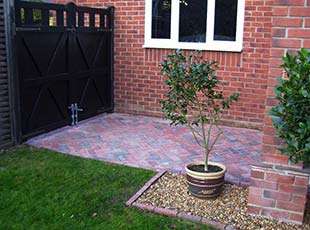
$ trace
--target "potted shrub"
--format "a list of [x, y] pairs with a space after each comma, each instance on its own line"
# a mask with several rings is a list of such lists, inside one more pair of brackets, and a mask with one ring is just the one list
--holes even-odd
[[186, 166], [187, 181], [189, 186], [189, 191], [195, 196], [201, 198], [209, 198], [219, 196], [224, 180], [226, 169], [225, 165], [209, 161], [209, 157], [216, 143], [219, 139], [223, 132], [219, 125], [223, 112], [229, 108], [233, 102], [238, 100], [239, 94], [235, 93], [227, 97], [225, 97], [220, 89], [220, 83], [216, 75], [217, 63], [213, 61], [208, 61], [203, 59], [199, 51], [186, 56], [181, 51], [177, 51], [169, 56], [161, 64], [161, 68], [163, 75], [167, 78], [165, 82], [168, 87], [168, 91], [165, 99], [161, 101], [162, 106], [162, 110], [166, 118], [170, 120], [172, 125], [186, 125], [192, 133], [193, 137], [204, 153], [204, 161], [200, 162], [194, 162]]
[[296, 56], [288, 54], [283, 58], [283, 67], [287, 76], [279, 79], [279, 83], [275, 90], [275, 95], [279, 102], [277, 105], [272, 108], [271, 113], [273, 120], [273, 124], [276, 130], [277, 136], [281, 138], [284, 142], [282, 146], [280, 146], [280, 151], [284, 154], [288, 155], [290, 160], [295, 163], [302, 162], [306, 164], [310, 164], [310, 51], [306, 49], [301, 49]]

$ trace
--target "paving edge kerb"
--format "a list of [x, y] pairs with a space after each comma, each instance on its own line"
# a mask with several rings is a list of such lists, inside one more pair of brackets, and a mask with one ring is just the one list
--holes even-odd
[[136, 193], [126, 202], [126, 206], [132, 206], [132, 205], [146, 190], [152, 185], [162, 176], [166, 173], [166, 170], [164, 170], [159, 172], [146, 183], [144, 185], [140, 190]]
[[174, 209], [162, 208], [150, 205], [143, 204], [138, 202], [136, 202], [141, 195], [151, 186], [164, 175], [167, 171], [164, 170], [159, 172], [153, 177], [136, 193], [126, 202], [126, 206], [130, 206], [135, 207], [142, 210], [151, 212], [167, 216], [174, 217], [198, 223], [209, 225], [215, 227], [216, 229], [227, 230], [232, 230], [236, 229], [234, 226], [214, 221], [204, 217], [193, 215], [192, 214], [180, 211], [180, 212]]

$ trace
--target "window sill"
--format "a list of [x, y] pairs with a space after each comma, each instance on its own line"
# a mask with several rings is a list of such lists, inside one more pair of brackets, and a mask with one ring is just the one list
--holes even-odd
[[168, 49], [172, 49], [193, 50], [211, 51], [230, 52], [242, 52], [242, 45], [237, 43], [238, 42], [227, 42], [223, 41], [219, 42], [212, 42], [212, 44], [200, 43], [181, 43], [183, 42], [176, 43], [172, 43], [162, 40], [164, 41], [157, 42], [159, 41], [153, 42], [148, 42], [143, 45], [143, 48], [149, 48]]

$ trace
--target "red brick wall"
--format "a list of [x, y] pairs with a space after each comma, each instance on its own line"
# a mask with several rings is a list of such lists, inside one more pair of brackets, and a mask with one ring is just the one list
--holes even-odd
[[[142, 48], [144, 41], [144, 1], [140, 0], [77, 0], [77, 5], [85, 5], [99, 7], [111, 5], [115, 6], [115, 95], [116, 111], [120, 112], [149, 115], [161, 116], [160, 101], [163, 97], [165, 92], [164, 80], [159, 71], [159, 65], [163, 57], [172, 50], [154, 49], [148, 49]], [[244, 39], [244, 49], [242, 53], [222, 52], [204, 52], [205, 58], [217, 60], [221, 67], [217, 74], [224, 80], [225, 93], [239, 91], [241, 95], [240, 101], [226, 114], [225, 118], [231, 126], [236, 123], [238, 125], [253, 126], [257, 128], [262, 128], [264, 118], [267, 81], [269, 70], [269, 63], [271, 43], [271, 12], [272, 14], [271, 0], [246, 0], [246, 5]]]
[[305, 205], [307, 201], [307, 190], [309, 182], [309, 176], [305, 173], [295, 172], [288, 169], [284, 170], [282, 169], [276, 170], [271, 167], [270, 168], [257, 166], [252, 168], [251, 175], [251, 181], [252, 185], [249, 189], [248, 204], [248, 212], [253, 215], [261, 215], [275, 218], [282, 221], [298, 223], [302, 223], [304, 217]]
[[276, 104], [277, 102], [274, 97], [274, 92], [273, 94], [274, 87], [277, 83], [277, 77], [281, 76], [283, 72], [279, 66], [281, 63], [281, 58], [287, 51], [295, 51], [302, 47], [310, 48], [310, 0], [274, 0], [274, 4], [272, 8], [272, 44], [267, 93], [266, 104], [266, 109], [263, 132], [263, 161], [267, 163], [287, 165], [289, 161], [287, 157], [279, 154], [276, 147], [279, 142], [275, 136], [275, 134], [270, 117], [268, 116], [268, 112], [272, 106]]
[[[302, 223], [304, 216], [305, 206], [307, 199], [307, 191], [309, 183], [309, 175], [290, 170], [293, 168], [301, 168], [303, 165], [294, 165], [289, 162], [287, 157], [279, 153], [277, 149], [279, 141], [275, 136], [275, 130], [273, 129], [271, 120], [268, 114], [269, 109], [276, 104], [273, 91], [277, 82], [277, 78], [283, 74], [283, 70], [279, 66], [281, 63], [281, 57], [287, 52], [294, 52], [302, 47], [310, 48], [310, 0], [274, 0], [272, 8], [272, 42], [271, 53], [266, 101], [266, 108], [263, 131], [263, 148], [262, 161], [268, 165], [253, 167], [251, 173], [251, 186], [249, 191], [248, 204], [248, 212], [255, 215], [262, 215], [275, 218], [285, 221], [298, 223]], [[280, 166], [289, 166], [289, 170]]]

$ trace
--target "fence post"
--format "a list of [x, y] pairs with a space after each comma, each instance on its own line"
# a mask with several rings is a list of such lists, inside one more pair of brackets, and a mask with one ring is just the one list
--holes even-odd
[[109, 7], [110, 11], [109, 27], [110, 35], [110, 67], [111, 85], [111, 91], [110, 93], [111, 97], [111, 101], [112, 111], [114, 111], [115, 104], [114, 103], [114, 23], [115, 9], [114, 5]]

